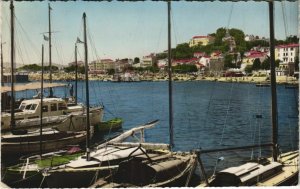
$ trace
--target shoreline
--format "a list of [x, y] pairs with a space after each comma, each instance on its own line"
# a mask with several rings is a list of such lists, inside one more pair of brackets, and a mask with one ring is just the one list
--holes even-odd
[[[255, 83], [257, 84], [262, 83], [266, 83], [270, 82], [267, 78], [266, 76], [255, 76], [233, 77], [212, 77], [196, 76], [185, 74], [174, 74], [173, 81], [177, 82], [194, 81], [207, 81], [226, 82], [231, 83], [229, 82], [242, 83]], [[140, 76], [140, 80], [138, 81], [130, 81], [133, 82], [147, 81], [152, 82], [168, 81], [168, 77], [164, 74], [157, 74], [153, 75], [149, 74], [145, 74]], [[276, 83], [279, 84], [290, 84], [297, 85], [299, 84], [299, 80], [297, 78], [289, 76], [290, 77], [284, 76], [276, 76]], [[71, 81], [75, 80], [75, 76], [74, 74], [64, 73], [53, 73], [52, 77], [54, 81]], [[89, 74], [89, 80], [104, 81], [113, 82], [112, 75], [93, 75]], [[35, 73], [33, 74], [29, 74], [29, 80], [32, 81], [40, 81], [41, 77], [41, 74]], [[84, 76], [81, 74], [79, 74], [78, 77], [79, 80], [84, 80]], [[50, 78], [48, 74], [44, 76], [46, 80]], [[120, 81], [123, 82], [129, 82], [127, 81]]]

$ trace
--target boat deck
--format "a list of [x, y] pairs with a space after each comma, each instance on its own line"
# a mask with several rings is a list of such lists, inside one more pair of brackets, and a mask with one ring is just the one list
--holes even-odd
[[280, 185], [289, 178], [293, 177], [294, 175], [297, 176], [298, 176], [299, 170], [298, 168], [299, 164], [298, 160], [299, 158], [299, 154], [298, 150], [293, 152], [286, 153], [281, 157], [281, 161], [283, 164], [282, 172], [273, 177], [261, 182], [257, 183], [258, 186], [273, 186]]

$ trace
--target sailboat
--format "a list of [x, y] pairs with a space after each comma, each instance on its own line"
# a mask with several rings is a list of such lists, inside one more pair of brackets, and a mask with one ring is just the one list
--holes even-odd
[[[14, 101], [14, 79], [12, 79], [11, 86], [12, 97], [11, 108], [11, 134], [5, 134], [5, 136], [2, 132], [1, 139], [1, 152], [3, 156], [12, 155], [10, 154], [19, 155], [37, 152], [40, 150], [45, 152], [55, 150], [63, 147], [67, 145], [76, 144], [80, 143], [81, 141], [85, 139], [86, 132], [65, 132], [50, 128], [48, 129], [43, 129], [42, 126], [43, 109], [40, 109], [40, 130], [30, 131], [26, 130], [18, 131], [15, 130], [16, 126], [15, 120]], [[14, 78], [14, 6], [12, 0], [10, 5], [11, 13], [11, 46], [12, 50], [11, 62], [11, 70], [12, 78]], [[42, 46], [42, 63], [43, 65], [44, 49]], [[41, 102], [41, 106], [43, 106], [43, 94], [40, 100]], [[43, 91], [43, 79], [40, 86]], [[43, 70], [42, 72], [42, 78], [43, 76]]]
[[[196, 163], [196, 154], [184, 153], [176, 153], [169, 150], [169, 145], [156, 143], [144, 143], [144, 131], [146, 128], [150, 128], [157, 124], [158, 120], [127, 131], [118, 137], [104, 144], [98, 146], [90, 151], [87, 147], [87, 154], [76, 159], [67, 164], [54, 169], [51, 169], [45, 174], [48, 187], [80, 187], [99, 186], [99, 184], [115, 184], [104, 181], [103, 178], [108, 177], [111, 179], [122, 172], [120, 178], [128, 178], [130, 177], [123, 177], [126, 173], [130, 172], [132, 173], [130, 178], [135, 178], [133, 182], [142, 181], [142, 185], [148, 184], [152, 184], [152, 186], [168, 185], [172, 184], [176, 185], [183, 180], [185, 184], [191, 173], [193, 173]], [[140, 132], [140, 140], [137, 142], [124, 142], [127, 138], [136, 134]], [[84, 38], [85, 48], [87, 51], [86, 32], [85, 23], [86, 15], [84, 12], [83, 16], [84, 22]], [[140, 174], [143, 170], [147, 171], [150, 174]], [[86, 63], [87, 61], [87, 52], [85, 52], [86, 56]], [[137, 170], [142, 167], [145, 169]], [[153, 177], [158, 176], [155, 180]], [[149, 183], [149, 181], [153, 182], [155, 183]], [[112, 185], [108, 185], [110, 188]], [[130, 182], [130, 180], [125, 181]]]
[[266, 158], [261, 158], [256, 161], [246, 163], [239, 166], [226, 168], [217, 173], [210, 178], [206, 176], [203, 165], [200, 164], [205, 181], [200, 184], [201, 187], [208, 186], [217, 187], [226, 186], [286, 186], [295, 185], [298, 183], [299, 175], [299, 150], [278, 154], [278, 144], [277, 137], [278, 133], [277, 120], [277, 105], [276, 82], [275, 66], [274, 27], [274, 16], [273, 12], [274, 6], [274, 1], [269, 1], [270, 34], [270, 49], [271, 71], [271, 80], [272, 102], [272, 144], [266, 144], [250, 146], [239, 147], [224, 149], [203, 150], [199, 151], [198, 156], [205, 153], [224, 151], [232, 151], [240, 149], [247, 149], [260, 148], [264, 146], [271, 146], [273, 150], [272, 157]]
[[[145, 155], [150, 157], [133, 157], [123, 161], [119, 165], [119, 167], [116, 172], [105, 178], [98, 179], [93, 185], [89, 186], [93, 188], [100, 187], [108, 188], [117, 187], [172, 187], [189, 186], [189, 183], [197, 165], [197, 156], [195, 152], [174, 152], [171, 150], [168, 154], [164, 155], [160, 155], [156, 157], [152, 157], [153, 154], [150, 152], [146, 152]], [[173, 128], [172, 85], [171, 58], [171, 24], [170, 20], [171, 8], [171, 2], [169, 1], [167, 2], [168, 8], [168, 55], [169, 95], [169, 121], [170, 141], [170, 145], [171, 149], [174, 146], [173, 141]]]
[[[13, 118], [14, 120], [14, 130], [23, 129], [30, 129], [34, 130], [39, 127], [39, 121], [40, 117], [39, 115], [40, 109], [44, 108], [44, 127], [52, 127], [54, 124], [59, 130], [66, 131], [72, 130], [75, 131], [81, 131], [86, 129], [84, 124], [86, 117], [86, 113], [82, 113], [85, 109], [84, 105], [80, 103], [77, 103], [77, 85], [75, 90], [76, 90], [75, 103], [71, 104], [63, 99], [54, 96], [52, 88], [57, 86], [61, 86], [61, 84], [52, 83], [52, 75], [51, 66], [52, 62], [51, 49], [51, 33], [52, 35], [51, 26], [51, 10], [50, 3], [48, 7], [49, 27], [49, 39], [48, 37], [49, 45], [49, 55], [50, 77], [50, 83], [48, 83], [46, 87], [49, 88], [50, 94], [48, 98], [44, 98], [43, 101], [44, 106], [42, 108], [40, 102], [41, 104], [40, 98], [36, 99], [23, 100], [17, 110], [14, 110], [15, 106], [11, 107], [11, 109], [14, 113], [14, 117], [9, 116], [12, 114], [5, 112], [1, 112], [1, 132], [11, 131], [10, 123]], [[99, 106], [91, 108], [89, 112], [91, 119], [91, 125], [101, 124], [104, 110], [103, 106]], [[32, 83], [30, 84], [16, 87], [17, 91], [20, 91], [28, 89], [39, 89], [38, 83]], [[12, 92], [12, 97], [14, 98], [15, 86], [12, 86], [10, 91], [8, 87], [4, 87], [1, 89], [1, 93]], [[14, 88], [14, 92], [13, 93], [12, 88]]]

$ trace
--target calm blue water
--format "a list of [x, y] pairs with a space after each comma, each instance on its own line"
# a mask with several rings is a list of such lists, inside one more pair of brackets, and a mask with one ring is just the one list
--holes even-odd
[[[174, 150], [186, 151], [198, 148], [207, 149], [259, 144], [271, 142], [271, 96], [269, 87], [256, 87], [255, 84], [210, 82], [204, 81], [197, 82], [175, 82], [173, 86], [174, 124], [174, 141], [175, 145]], [[122, 117], [124, 121], [123, 129], [126, 130], [144, 123], [159, 119], [159, 123], [155, 128], [151, 129], [146, 132], [146, 141], [169, 143], [168, 94], [168, 82], [162, 82], [114, 83], [110, 82], [90, 81], [90, 100], [91, 104], [103, 104], [105, 108], [105, 113], [104, 118], [107, 119], [114, 117]], [[298, 149], [299, 138], [298, 125], [298, 89], [286, 89], [283, 84], [277, 87], [278, 104], [279, 142], [281, 151], [285, 151]], [[235, 160], [232, 156], [247, 158], [253, 153], [257, 155], [261, 151], [252, 151], [243, 153], [232, 153], [223, 155]], [[79, 96], [79, 101], [84, 102], [85, 96], [85, 91], [84, 82], [79, 82], [78, 94]], [[68, 94], [68, 89], [59, 88], [55, 90], [55, 95], [63, 97]], [[32, 96], [33, 92], [26, 91], [18, 94], [17, 96]], [[222, 155], [216, 154], [212, 157], [206, 159], [213, 159]], [[263, 118], [256, 118], [256, 115], [261, 115]]]

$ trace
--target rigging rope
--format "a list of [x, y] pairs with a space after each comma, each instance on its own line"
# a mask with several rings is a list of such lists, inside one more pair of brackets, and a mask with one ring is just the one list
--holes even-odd
[[285, 33], [286, 38], [288, 36], [289, 36], [287, 19], [286, 13], [285, 0], [282, 0], [281, 3], [282, 13], [284, 25]]
[[231, 5], [229, 16], [229, 18], [227, 24], [227, 29], [229, 29], [229, 27], [231, 20], [233, 10], [234, 2], [232, 2]]

